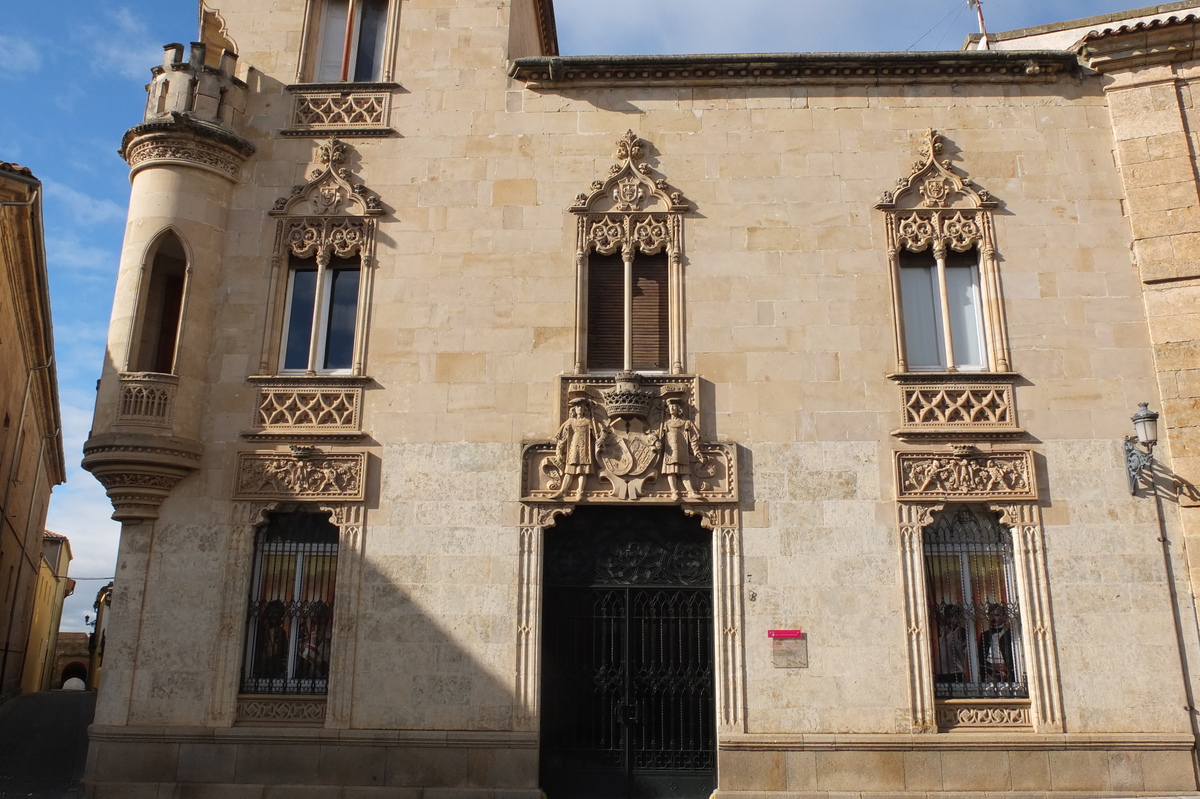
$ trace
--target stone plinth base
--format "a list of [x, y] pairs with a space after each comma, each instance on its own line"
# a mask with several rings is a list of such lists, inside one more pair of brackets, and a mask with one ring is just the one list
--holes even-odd
[[192, 799], [277, 799], [300, 797], [307, 799], [538, 799], [536, 736], [525, 733], [379, 731], [245, 727], [214, 729], [188, 728], [106, 727], [95, 725], [89, 729], [90, 747], [82, 794], [89, 799], [158, 799], [165, 796]]
[[718, 799], [831, 799], [852, 793], [869, 799], [873, 793], [902, 794], [933, 799], [969, 792], [974, 799], [992, 794], [1033, 799], [1046, 797], [1159, 795], [1197, 791], [1190, 736], [1003, 735], [985, 734], [890, 736], [828, 736], [826, 740], [788, 742], [740, 741], [718, 752]]

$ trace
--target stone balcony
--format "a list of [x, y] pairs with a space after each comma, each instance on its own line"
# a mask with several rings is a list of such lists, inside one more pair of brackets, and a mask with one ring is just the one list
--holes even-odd
[[144, 372], [119, 373], [119, 391], [116, 409], [107, 431], [92, 435], [84, 445], [83, 467], [92, 473], [104, 487], [114, 506], [113, 518], [119, 521], [138, 521], [157, 518], [159, 507], [175, 485], [198, 467], [203, 448], [200, 442], [174, 435], [175, 401], [179, 378], [174, 375]]

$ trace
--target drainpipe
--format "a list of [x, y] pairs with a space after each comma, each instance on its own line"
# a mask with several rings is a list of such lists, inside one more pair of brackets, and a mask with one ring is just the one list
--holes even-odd
[[[1187, 711], [1194, 740], [1200, 745], [1200, 721], [1197, 716], [1198, 710], [1192, 684], [1192, 676], [1187, 654], [1180, 602], [1170, 550], [1171, 546], [1166, 527], [1162, 495], [1159, 485], [1154, 483], [1154, 495], [1159, 534], [1158, 540], [1162, 549], [1165, 575], [1172, 607], [1172, 614], [1176, 638]], [[1191, 754], [1192, 767], [1197, 786], [1200, 786], [1200, 762], [1196, 745], [1194, 745]], [[1193, 618], [1196, 618], [1196, 606], [1194, 596], [1192, 602]]]

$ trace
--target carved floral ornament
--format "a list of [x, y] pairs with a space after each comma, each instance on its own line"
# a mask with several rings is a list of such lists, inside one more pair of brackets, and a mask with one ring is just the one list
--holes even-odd
[[990, 250], [992, 243], [990, 211], [998, 205], [986, 190], [977, 189], [968, 177], [959, 176], [952, 167], [950, 160], [939, 158], [944, 148], [943, 137], [931, 128], [925, 134], [919, 146], [919, 158], [908, 176], [899, 178], [896, 190], [884, 192], [875, 207], [887, 212], [892, 245], [915, 252], [922, 252], [932, 246], [936, 249], [948, 248], [962, 253], [975, 246]]
[[583, 253], [592, 250], [608, 255], [617, 252], [655, 254], [665, 249], [677, 259], [681, 240], [680, 215], [691, 208], [680, 192], [671, 188], [663, 178], [654, 176], [653, 170], [643, 160], [645, 143], [629, 130], [616, 143], [616, 156], [619, 162], [611, 165], [606, 179], [593, 181], [589, 191], [578, 195], [569, 210], [579, 216], [580, 233], [579, 252]]
[[566, 377], [560, 427], [553, 441], [528, 444], [524, 452], [522, 498], [528, 502], [588, 502], [719, 503], [738, 501], [736, 451], [733, 445], [702, 440], [695, 418], [696, 379], [678, 375], [642, 375], [624, 373], [614, 376]]
[[349, 169], [345, 165], [349, 147], [346, 143], [336, 138], [318, 144], [317, 165], [311, 170], [309, 182], [294, 186], [290, 197], [278, 197], [271, 213], [277, 216], [303, 215], [308, 216], [328, 216], [335, 215], [372, 216], [382, 214], [383, 210], [378, 197], [361, 183], [352, 183]]

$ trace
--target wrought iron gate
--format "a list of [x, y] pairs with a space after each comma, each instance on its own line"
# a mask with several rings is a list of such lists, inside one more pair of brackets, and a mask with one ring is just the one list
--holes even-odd
[[584, 508], [563, 520], [545, 537], [545, 581], [543, 625], [541, 783], [549, 799], [648, 799], [652, 797], [707, 798], [715, 786], [712, 578], [710, 534], [676, 508]]

